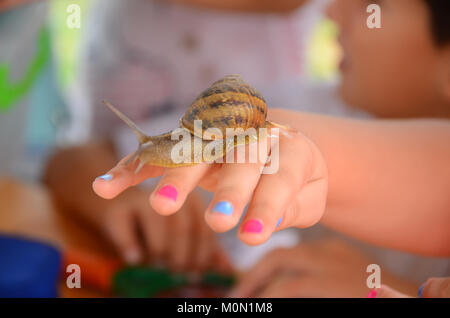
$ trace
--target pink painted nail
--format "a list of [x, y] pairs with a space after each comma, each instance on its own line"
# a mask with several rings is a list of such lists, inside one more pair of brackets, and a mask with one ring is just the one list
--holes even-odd
[[374, 290], [371, 290], [367, 296], [367, 298], [376, 298], [378, 291], [376, 289], [372, 289]]
[[243, 226], [243, 230], [244, 232], [253, 233], [258, 233], [262, 232], [263, 228], [263, 225], [261, 221], [259, 220], [253, 219], [248, 221], [247, 221], [245, 225]]
[[165, 197], [170, 199], [174, 201], [176, 201], [177, 197], [177, 191], [175, 187], [168, 185], [164, 186], [157, 192], [157, 194]]

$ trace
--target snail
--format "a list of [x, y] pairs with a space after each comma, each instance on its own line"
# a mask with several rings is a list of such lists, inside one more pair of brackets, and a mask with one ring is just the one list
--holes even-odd
[[[156, 136], [148, 136], [133, 122], [108, 102], [103, 101], [110, 109], [130, 127], [140, 143], [138, 149], [126, 164], [139, 158], [139, 165], [136, 172], [145, 164], [170, 168], [175, 167], [192, 165], [201, 162], [212, 162], [222, 157], [228, 152], [240, 144], [252, 142], [259, 139], [259, 128], [271, 128], [275, 127], [289, 131], [289, 127], [274, 123], [267, 120], [267, 105], [261, 94], [242, 79], [240, 75], [228, 75], [214, 83], [197, 97], [180, 120], [178, 130], [189, 133], [192, 147], [191, 160], [179, 162], [172, 159], [172, 151], [179, 140], [173, 140], [172, 136], [175, 130]], [[256, 128], [256, 136], [246, 136], [242, 139], [227, 136], [226, 128], [240, 128], [244, 131], [249, 128]], [[201, 120], [201, 126], [198, 130], [194, 124], [195, 120]], [[215, 151], [203, 151], [208, 148]], [[192, 160], [199, 157], [200, 161]], [[196, 143], [202, 147], [195, 147]]]

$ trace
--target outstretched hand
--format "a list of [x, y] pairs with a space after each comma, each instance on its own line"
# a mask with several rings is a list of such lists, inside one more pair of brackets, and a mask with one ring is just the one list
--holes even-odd
[[205, 212], [205, 220], [215, 232], [226, 232], [237, 225], [248, 203], [248, 210], [241, 223], [238, 233], [240, 239], [251, 246], [265, 242], [274, 231], [290, 227], [309, 227], [318, 222], [323, 214], [326, 202], [328, 180], [326, 164], [320, 152], [313, 142], [300, 133], [293, 133], [288, 136], [281, 134], [277, 139], [279, 165], [277, 172], [270, 174], [262, 174], [263, 163], [203, 163], [192, 166], [165, 169], [160, 167], [146, 165], [135, 175], [136, 163], [127, 165], [128, 156], [122, 160], [104, 176], [97, 178], [93, 184], [94, 191], [100, 196], [106, 199], [113, 198], [129, 187], [136, 185], [147, 179], [162, 176], [158, 185], [149, 197], [150, 204], [156, 212], [162, 215], [170, 215], [180, 210], [190, 192], [198, 185], [215, 194]]

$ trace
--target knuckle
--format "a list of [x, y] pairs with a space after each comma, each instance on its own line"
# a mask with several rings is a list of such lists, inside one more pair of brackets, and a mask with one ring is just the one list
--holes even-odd
[[234, 184], [224, 184], [217, 189], [216, 193], [217, 197], [222, 198], [226, 198], [232, 201], [239, 201], [242, 199], [243, 195], [243, 191], [239, 191], [239, 189], [238, 185]]
[[[314, 165], [312, 165], [314, 158], [313, 146], [311, 145], [311, 141], [308, 140], [308, 138], [302, 135], [298, 135], [294, 138], [293, 142], [296, 149], [298, 149], [298, 153], [302, 156], [302, 160], [303, 160], [307, 167], [311, 168]], [[312, 171], [308, 171], [306, 172], [310, 172]]]
[[302, 209], [299, 203], [296, 203], [289, 206], [285, 213], [285, 217], [287, 221], [292, 226], [294, 226], [300, 228], [306, 228], [311, 226], [315, 224], [316, 222], [312, 220], [310, 221], [305, 221], [305, 217], [302, 213]]
[[297, 172], [295, 172], [292, 166], [281, 165], [277, 173], [278, 176], [282, 182], [283, 186], [288, 189], [288, 191], [294, 193], [300, 188], [301, 184], [301, 179]]

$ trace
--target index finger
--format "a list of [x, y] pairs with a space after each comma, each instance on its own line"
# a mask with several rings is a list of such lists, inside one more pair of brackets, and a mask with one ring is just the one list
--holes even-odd
[[139, 163], [139, 159], [132, 163], [127, 164], [128, 160], [134, 154], [130, 154], [124, 158], [114, 167], [105, 174], [96, 178], [93, 183], [93, 189], [96, 194], [105, 199], [112, 199], [128, 188], [135, 185], [139, 184], [147, 179], [157, 177], [163, 174], [165, 169], [166, 168], [148, 165], [144, 165], [136, 174], [135, 172]]

